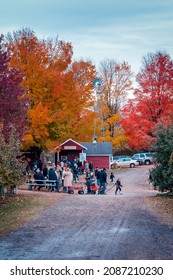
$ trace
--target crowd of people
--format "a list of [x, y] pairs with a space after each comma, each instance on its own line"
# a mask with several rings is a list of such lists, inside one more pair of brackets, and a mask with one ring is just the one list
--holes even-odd
[[[55, 185], [50, 187], [50, 191], [60, 192], [61, 188], [63, 192], [67, 192], [68, 188], [69, 187], [78, 182], [80, 177], [85, 181], [87, 188], [87, 193], [91, 192], [90, 188], [93, 184], [98, 186], [98, 194], [106, 194], [108, 181], [108, 176], [106, 168], [102, 168], [102, 169], [98, 167], [94, 168], [92, 162], [85, 161], [84, 163], [78, 159], [74, 159], [71, 163], [67, 160], [62, 160], [55, 165], [55, 164], [48, 163], [43, 166], [41, 160], [37, 160], [32, 164], [29, 183], [36, 182], [38, 186], [38, 190], [46, 186], [46, 180], [57, 182]], [[120, 194], [122, 185], [119, 178], [115, 182], [116, 189], [115, 194], [119, 191]], [[114, 182], [115, 177], [112, 171], [109, 178], [110, 182]]]

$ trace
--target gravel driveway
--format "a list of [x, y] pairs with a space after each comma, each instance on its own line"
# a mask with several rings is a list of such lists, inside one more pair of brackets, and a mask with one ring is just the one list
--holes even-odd
[[123, 191], [123, 195], [114, 195], [114, 189], [109, 184], [107, 195], [79, 195], [76, 193], [73, 195], [57, 193], [52, 195], [62, 196], [56, 203], [49, 207], [34, 220], [24, 225], [23, 227], [4, 238], [0, 238], [0, 259], [5, 259], [24, 260], [28, 259], [33, 260], [37, 259], [56, 260], [74, 260], [78, 259], [83, 260], [119, 260], [150, 259], [154, 260], [158, 259], [173, 259], [173, 227], [162, 220], [160, 216], [149, 205], [146, 201], [148, 196], [155, 195], [155, 191], [150, 188], [148, 182], [148, 167], [140, 167], [128, 171], [124, 171], [119, 175], [115, 175], [120, 177], [124, 186]]

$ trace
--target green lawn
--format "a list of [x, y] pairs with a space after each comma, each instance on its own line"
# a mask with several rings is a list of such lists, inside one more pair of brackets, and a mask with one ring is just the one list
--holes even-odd
[[42, 195], [40, 195], [42, 196], [29, 194], [30, 195], [23, 195], [19, 194], [17, 195], [9, 196], [2, 200], [0, 200], [0, 235], [3, 235], [8, 233], [16, 229], [24, 223], [29, 221], [38, 215], [38, 213], [44, 209], [44, 208], [53, 203], [54, 203], [55, 199], [51, 197], [49, 197]]

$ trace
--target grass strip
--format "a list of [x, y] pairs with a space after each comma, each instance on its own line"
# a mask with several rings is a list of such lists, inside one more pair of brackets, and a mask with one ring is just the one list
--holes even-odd
[[55, 200], [51, 197], [35, 195], [24, 195], [19, 194], [17, 195], [9, 196], [2, 200], [0, 200], [0, 236], [5, 235], [18, 228], [23, 224], [31, 220], [35, 217], [46, 207], [53, 203]]

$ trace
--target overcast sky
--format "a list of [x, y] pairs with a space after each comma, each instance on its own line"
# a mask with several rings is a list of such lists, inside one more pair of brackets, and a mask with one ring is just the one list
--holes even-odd
[[137, 73], [141, 66], [142, 57], [150, 52], [161, 51], [166, 51], [173, 59], [173, 0], [100, 0], [11, 0], [0, 0], [0, 33], [5, 35], [10, 32], [22, 29], [24, 27], [28, 27], [34, 31], [38, 37], [43, 38], [59, 36], [59, 39], [72, 43], [75, 59], [90, 59], [98, 67], [100, 62], [106, 58], [115, 59], [121, 62], [125, 60], [131, 65], [133, 71]]

